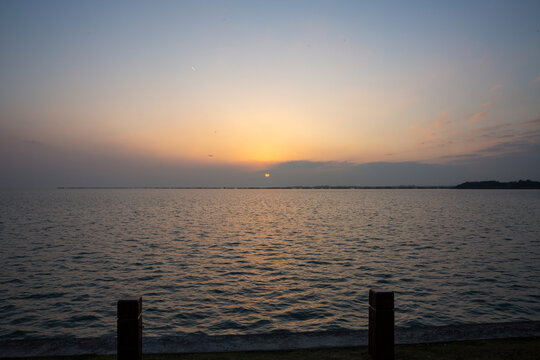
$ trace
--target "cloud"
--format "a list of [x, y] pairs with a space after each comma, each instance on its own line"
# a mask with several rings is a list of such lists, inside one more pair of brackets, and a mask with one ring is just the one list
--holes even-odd
[[513, 123], [505, 123], [476, 130], [474, 131], [481, 132], [498, 132], [502, 131], [507, 133], [511, 133], [515, 135], [530, 136], [540, 131], [540, 118], [534, 118], [534, 119]]
[[429, 150], [432, 150], [445, 147], [450, 146], [454, 144], [454, 140], [435, 138], [437, 139], [422, 141], [417, 144], [421, 146], [423, 151]]
[[462, 173], [466, 175], [470, 181], [490, 179], [496, 179], [500, 181], [514, 181], [520, 179], [529, 179], [540, 180], [540, 169], [537, 165], [540, 161], [540, 144], [533, 144], [525, 142], [515, 142], [497, 144], [474, 153], [464, 154], [453, 157], [451, 163], [458, 166]]
[[535, 80], [535, 82], [540, 82], [540, 76], [538, 76]]
[[427, 164], [416, 162], [378, 162], [358, 164], [347, 162], [338, 162], [334, 161], [324, 162], [296, 161], [278, 164], [270, 169], [272, 176], [273, 186], [289, 186], [302, 185], [306, 186], [327, 185], [344, 186], [348, 185], [369, 186], [429, 185], [451, 185], [464, 181], [467, 177], [462, 174], [458, 165]]
[[[478, 137], [494, 140], [485, 144], [483, 148], [477, 150], [472, 154], [466, 154], [457, 156], [453, 156], [457, 161], [461, 156], [461, 159], [491, 157], [505, 157], [517, 154], [525, 154], [534, 155], [534, 152], [540, 150], [540, 117], [532, 120], [515, 123], [507, 123], [475, 130]], [[540, 157], [540, 152], [538, 152], [536, 157]]]
[[482, 118], [487, 116], [488, 114], [489, 113], [485, 111], [483, 112], [477, 113], [473, 115], [470, 119], [470, 121], [475, 122]]
[[491, 95], [495, 93], [499, 90], [503, 88], [503, 85], [501, 84], [496, 84], [492, 86], [489, 90], [489, 92]]
[[[347, 161], [320, 161], [298, 160], [279, 163], [262, 170], [236, 164], [191, 164], [179, 162], [163, 162], [135, 155], [93, 154], [80, 151], [70, 151], [45, 144], [39, 145], [30, 140], [7, 139], [0, 142], [0, 187], [108, 186], [284, 186], [347, 185], [370, 186], [427, 185], [452, 185], [470, 180], [490, 178], [507, 181], [522, 178], [540, 179], [540, 118], [534, 118], [523, 122], [492, 125], [474, 130], [474, 138], [483, 140], [477, 143], [475, 151], [471, 150], [456, 152], [451, 156], [434, 157], [431, 163], [413, 162], [379, 162], [358, 164]], [[470, 139], [434, 138], [421, 149], [449, 146], [451, 150], [443, 152], [445, 156]], [[437, 127], [442, 125], [436, 121], [427, 125]], [[267, 170], [272, 177], [264, 178]]]
[[540, 117], [527, 121], [521, 123], [519, 124], [528, 125], [540, 125]]
[[[540, 167], [536, 164], [540, 163], [540, 117], [535, 119], [513, 123], [507, 123], [488, 126], [472, 130], [467, 138], [463, 138], [457, 143], [463, 149], [470, 149], [459, 151], [460, 147], [453, 147], [451, 154], [438, 157], [432, 161], [449, 164], [461, 165], [468, 169], [468, 174], [477, 174], [481, 179], [482, 169], [487, 169], [485, 174], [491, 174], [492, 178], [499, 172], [498, 178], [502, 179], [515, 180], [519, 178], [517, 174], [522, 177], [535, 178], [540, 179]], [[497, 170], [497, 164], [501, 167]]]
[[[198, 165], [151, 163], [134, 159], [108, 158], [78, 155], [59, 158], [51, 157], [31, 159], [21, 162], [9, 162], [0, 158], [0, 164], [5, 171], [0, 176], [0, 186], [50, 187], [61, 186], [178, 186], [227, 187], [242, 186], [269, 187], [276, 186], [310, 186], [325, 185], [344, 186], [349, 185], [368, 186], [431, 185], [454, 185], [469, 180], [487, 177], [504, 180], [514, 180], [520, 178], [540, 178], [537, 174], [540, 170], [535, 164], [539, 162], [540, 146], [524, 143], [500, 144], [475, 153], [459, 155], [444, 164], [412, 162], [380, 162], [357, 164], [345, 161], [311, 161], [303, 160], [280, 163], [262, 171], [256, 171], [232, 165]], [[485, 175], [477, 169], [486, 169]], [[263, 176], [268, 170], [270, 177]], [[510, 168], [512, 173], [506, 172]]]
[[477, 151], [477, 155], [480, 157], [484, 156], [505, 155], [515, 153], [521, 153], [530, 146], [526, 142], [516, 141], [511, 141], [509, 142], [502, 142], [491, 146], [481, 150]]
[[282, 170], [283, 169], [294, 169], [298, 170], [309, 169], [315, 169], [323, 167], [326, 168], [330, 167], [335, 168], [344, 167], [342, 166], [347, 166], [348, 162], [344, 162], [330, 161], [323, 162], [313, 161], [300, 160], [298, 161], [289, 161], [280, 163], [274, 166], [272, 169]]
[[441, 111], [437, 116], [435, 120], [424, 125], [416, 124], [409, 126], [409, 130], [415, 133], [419, 138], [417, 144], [420, 145], [437, 144], [437, 146], [443, 146], [451, 143], [448, 139], [449, 134], [451, 131], [452, 120], [447, 111]]
[[489, 107], [491, 104], [491, 102], [485, 102], [487, 103], [483, 103], [481, 106], [485, 108]]
[[21, 143], [24, 144], [35, 146], [41, 146], [46, 145], [43, 142], [35, 140], [20, 140]]

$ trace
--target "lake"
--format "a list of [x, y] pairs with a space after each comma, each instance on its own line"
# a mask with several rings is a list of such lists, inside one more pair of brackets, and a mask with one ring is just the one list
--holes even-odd
[[366, 190], [264, 189], [189, 189], [59, 190], [0, 191], [0, 338], [11, 339], [68, 336], [89, 337], [116, 334], [116, 301], [126, 295], [143, 295], [144, 336], [176, 335], [188, 333], [233, 334], [367, 328], [368, 292], [371, 287], [394, 289], [396, 296], [396, 326], [439, 325], [540, 319], [540, 190], [470, 190], [370, 189]]

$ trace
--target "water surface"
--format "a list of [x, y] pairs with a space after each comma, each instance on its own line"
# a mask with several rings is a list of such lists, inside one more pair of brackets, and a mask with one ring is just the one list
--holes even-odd
[[74, 336], [81, 337], [114, 334], [116, 327], [116, 301], [121, 297], [134, 294], [143, 296], [145, 336], [201, 332], [209, 334], [236, 334], [288, 331], [354, 329], [367, 328], [367, 292], [370, 287], [384, 287], [396, 291], [396, 322], [398, 326], [435, 325], [540, 319], [540, 191], [471, 190], [92, 190], [0, 191], [0, 337], [7, 338]]

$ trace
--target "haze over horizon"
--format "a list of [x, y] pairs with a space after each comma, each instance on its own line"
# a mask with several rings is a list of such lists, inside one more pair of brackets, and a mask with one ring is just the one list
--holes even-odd
[[57, 1], [35, 2], [1, 1], [0, 12], [0, 188], [75, 186], [174, 186], [455, 185], [465, 181], [540, 179], [540, 2], [476, 1], [444, 3], [434, 2], [283, 1], [83, 2]]

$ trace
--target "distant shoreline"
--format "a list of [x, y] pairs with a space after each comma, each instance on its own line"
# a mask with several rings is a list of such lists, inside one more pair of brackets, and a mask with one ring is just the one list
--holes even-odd
[[[327, 348], [366, 346], [368, 342], [368, 329], [350, 330], [274, 333], [235, 335], [219, 335], [189, 334], [158, 337], [143, 336], [143, 354], [170, 354], [216, 352], [274, 351], [285, 350]], [[421, 344], [489, 339], [521, 338], [538, 337], [540, 333], [540, 321], [515, 321], [517, 322], [429, 326], [422, 326], [406, 328], [395, 327], [395, 344]], [[0, 357], [61, 356], [96, 354], [116, 354], [116, 337], [111, 335], [97, 338], [56, 338], [13, 340], [0, 340]]]
[[528, 180], [521, 180], [510, 182], [488, 181], [465, 182], [456, 186], [438, 186], [434, 185], [430, 186], [405, 185], [393, 186], [358, 186], [354, 185], [334, 186], [328, 185], [306, 186], [212, 186], [60, 186], [56, 189], [71, 190], [100, 190], [111, 189], [115, 190], [134, 189], [176, 189], [180, 190], [187, 189], [275, 189], [299, 189], [303, 190], [320, 189], [340, 190], [347, 189], [439, 189], [529, 189], [540, 189], [540, 182]]
[[304, 189], [308, 190], [313, 189], [338, 189], [336, 190], [345, 189], [455, 189], [455, 186], [417, 186], [413, 185], [395, 186], [333, 186], [322, 185], [318, 186], [274, 186], [270, 187], [266, 186], [265, 187], [247, 186], [217, 186], [213, 187], [193, 186], [179, 187], [173, 186], [169, 187], [161, 186], [141, 186], [127, 187], [121, 186], [117, 187], [113, 186], [96, 187], [88, 186], [60, 186], [56, 188], [58, 189], [79, 190], [77, 189], [85, 190], [92, 189], [96, 190], [105, 189], [112, 189], [116, 190], [131, 189], [256, 189]]
[[540, 189], [540, 182], [528, 180], [523, 180], [508, 182], [501, 182], [492, 180], [490, 181], [466, 182], [456, 186], [456, 189], [512, 189]]

